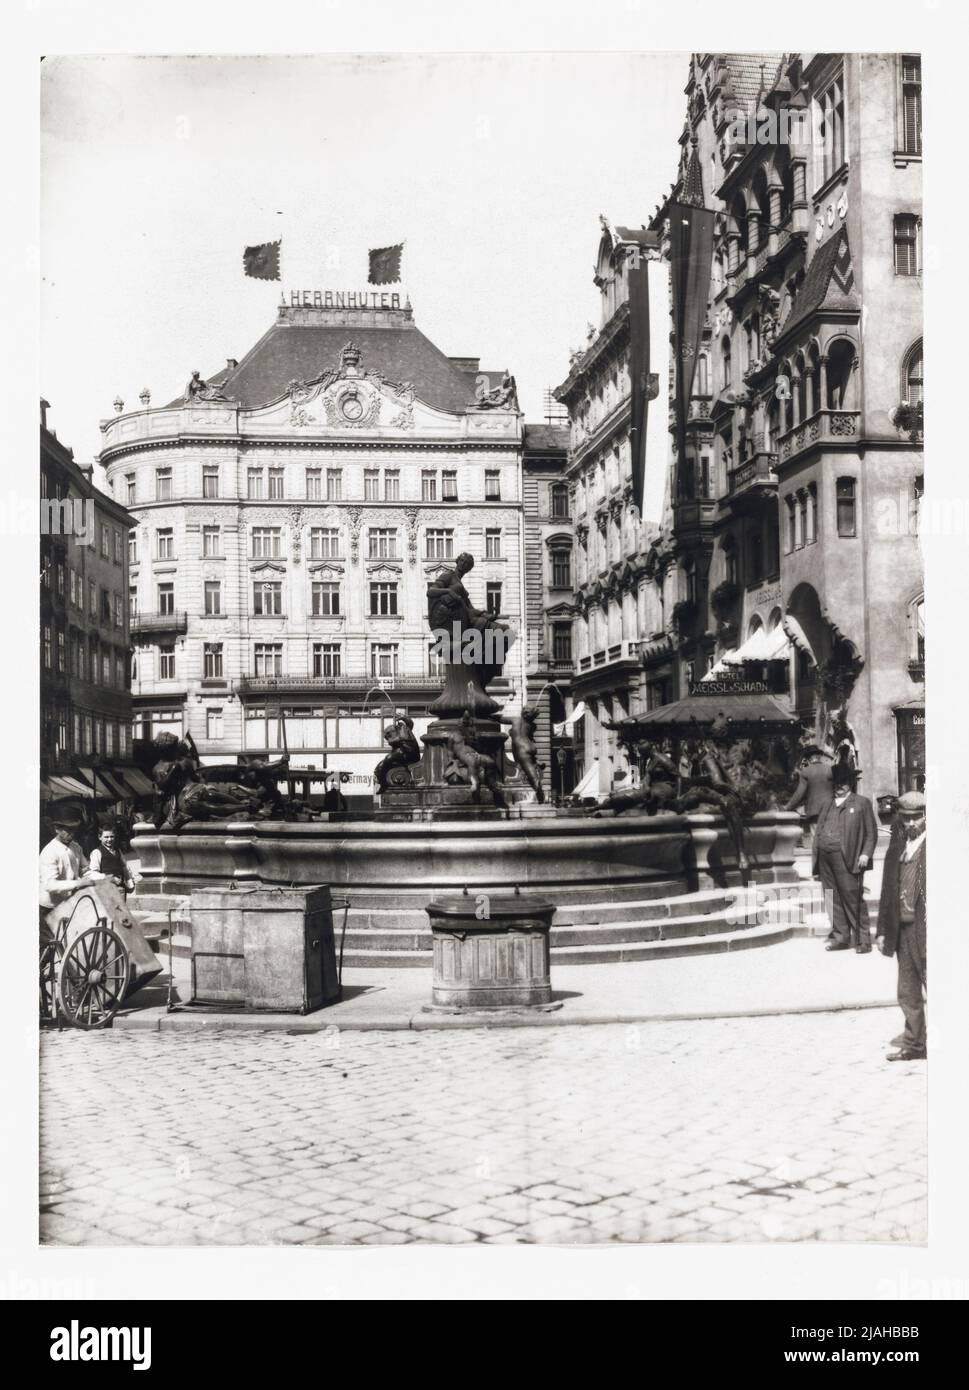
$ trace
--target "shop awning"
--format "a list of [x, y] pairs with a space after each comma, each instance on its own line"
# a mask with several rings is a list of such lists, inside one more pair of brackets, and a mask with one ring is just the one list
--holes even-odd
[[792, 650], [792, 645], [782, 626], [779, 625], [770, 631], [760, 627], [737, 649], [724, 653], [720, 660], [727, 665], [739, 665], [745, 662], [759, 662], [788, 659]]
[[587, 713], [587, 707], [584, 701], [580, 701], [574, 708], [567, 718], [559, 723], [553, 725], [553, 732], [556, 736], [560, 736], [570, 733], [575, 724]]
[[87, 797], [91, 795], [91, 789], [78, 780], [68, 776], [60, 775], [47, 778], [47, 784], [51, 792], [57, 796], [80, 796]]
[[594, 760], [590, 767], [573, 790], [572, 795], [580, 797], [598, 796], [599, 784], [599, 760]]
[[743, 695], [720, 694], [715, 696], [689, 696], [636, 717], [636, 724], [644, 729], [666, 728], [687, 731], [694, 726], [711, 724], [721, 715], [731, 724], [756, 727], [773, 726], [777, 731], [799, 724], [798, 718], [773, 695], [762, 693]]
[[789, 614], [785, 614], [781, 620], [781, 625], [794, 647], [808, 655], [816, 665], [817, 659], [813, 650], [811, 644], [798, 620]]

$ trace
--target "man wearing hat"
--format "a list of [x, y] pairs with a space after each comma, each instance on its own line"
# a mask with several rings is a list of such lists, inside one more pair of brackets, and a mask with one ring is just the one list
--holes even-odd
[[813, 874], [821, 880], [831, 916], [832, 928], [826, 951], [847, 950], [853, 945], [858, 953], [871, 951], [867, 912], [863, 898], [863, 876], [871, 865], [877, 842], [877, 823], [871, 801], [853, 791], [855, 773], [844, 764], [833, 769], [833, 797], [819, 813], [813, 845]]
[[905, 1031], [891, 1041], [899, 1050], [887, 1055], [890, 1061], [920, 1060], [926, 1058], [926, 1025], [924, 995], [926, 984], [926, 805], [924, 795], [914, 791], [905, 793], [897, 800], [897, 811], [884, 864], [876, 943], [883, 954], [898, 959], [898, 1001], [905, 1018]]
[[794, 793], [784, 806], [784, 810], [791, 811], [801, 808], [802, 822], [804, 827], [803, 842], [809, 849], [813, 841], [813, 835], [820, 812], [832, 798], [833, 790], [831, 765], [818, 745], [811, 743], [801, 747], [802, 761], [797, 773], [798, 779]]
[[54, 830], [54, 837], [41, 852], [39, 858], [39, 900], [42, 910], [48, 910], [78, 889], [97, 880], [88, 876], [88, 861], [73, 834], [79, 827], [79, 820], [66, 811], [53, 813], [51, 820]]

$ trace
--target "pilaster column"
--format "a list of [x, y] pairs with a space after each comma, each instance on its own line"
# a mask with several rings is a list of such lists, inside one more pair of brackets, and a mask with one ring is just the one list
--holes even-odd
[[791, 395], [792, 415], [791, 428], [795, 427], [801, 423], [801, 419], [799, 405], [799, 396], [800, 376], [796, 373], [792, 373], [791, 380]]
[[827, 355], [820, 356], [819, 373], [819, 389], [820, 399], [816, 406], [816, 409], [823, 409], [827, 408], [828, 397], [827, 390], [827, 369], [828, 359]]
[[761, 215], [759, 209], [750, 209], [747, 214], [748, 240], [747, 260], [748, 264], [748, 273], [753, 273], [756, 256], [761, 247]]

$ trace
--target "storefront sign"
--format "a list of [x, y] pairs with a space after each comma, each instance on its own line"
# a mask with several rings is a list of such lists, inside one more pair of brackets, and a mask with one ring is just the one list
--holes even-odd
[[749, 607], [759, 607], [768, 603], [782, 603], [782, 587], [778, 584], [749, 594]]
[[689, 697], [705, 696], [744, 695], [761, 695], [769, 693], [769, 687], [765, 682], [757, 681], [727, 680], [693, 682], [689, 684]]
[[348, 291], [322, 290], [291, 290], [288, 295], [284, 291], [281, 296], [281, 306], [297, 308], [322, 308], [399, 310], [401, 306], [400, 293], [369, 290]]

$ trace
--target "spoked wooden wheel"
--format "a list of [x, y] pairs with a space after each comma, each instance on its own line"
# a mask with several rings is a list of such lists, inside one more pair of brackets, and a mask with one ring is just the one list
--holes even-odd
[[40, 1002], [40, 1018], [41, 1022], [53, 1020], [56, 1015], [56, 997], [58, 968], [62, 949], [60, 943], [54, 940], [40, 943], [39, 968]]
[[126, 948], [118, 935], [104, 924], [83, 931], [66, 950], [61, 961], [58, 982], [58, 997], [61, 1010], [70, 1023], [85, 1030], [105, 1026], [120, 1009], [130, 976], [130, 961]]

